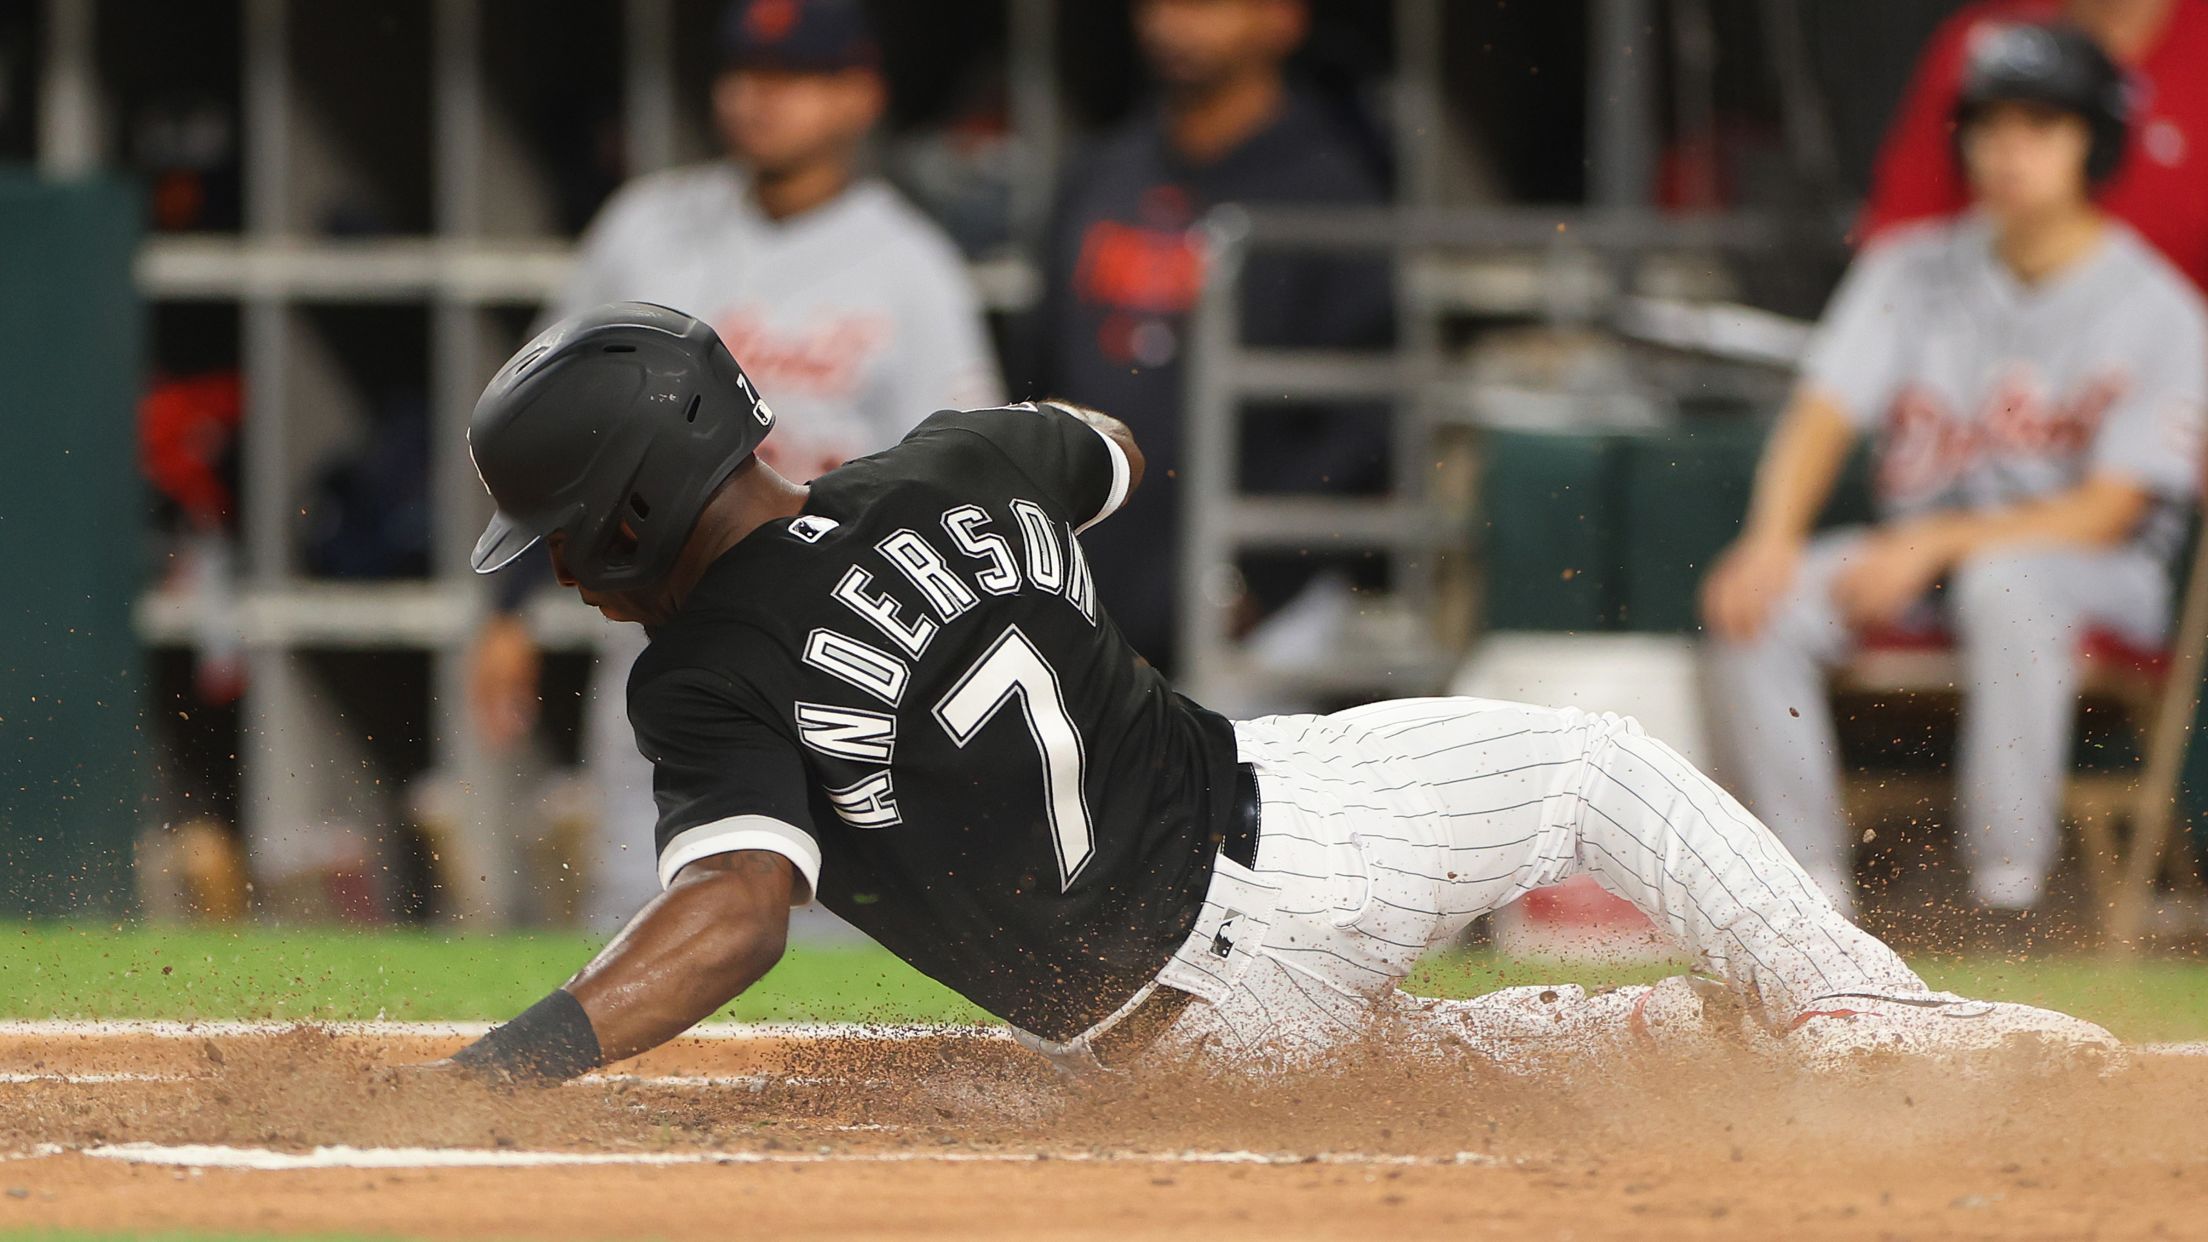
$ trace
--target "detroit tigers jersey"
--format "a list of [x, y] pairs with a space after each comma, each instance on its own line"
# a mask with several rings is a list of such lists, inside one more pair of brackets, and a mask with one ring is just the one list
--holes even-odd
[[1176, 694], [1130, 650], [1102, 609], [1076, 533], [1125, 501], [1129, 465], [1117, 445], [1062, 409], [1029, 407], [934, 414], [897, 446], [817, 479], [800, 516], [766, 524], [717, 560], [670, 623], [658, 628], [631, 676], [628, 706], [640, 749], [653, 764], [662, 882], [701, 856], [755, 848], [788, 856], [823, 904], [921, 970], [1024, 1029], [1064, 1039], [1103, 1019], [1157, 973], [1193, 925], [1233, 796], [1236, 753], [1231, 725]]
[[2174, 552], [2200, 472], [2203, 404], [2208, 398], [2208, 319], [2191, 284], [2128, 227], [2111, 219], [2093, 251], [2035, 285], [2023, 284], [1996, 255], [1991, 223], [1968, 216], [1899, 231], [1860, 256], [1835, 296], [1804, 363], [1804, 380], [1836, 400], [1859, 426], [1876, 434], [1878, 498], [1886, 515], [1901, 517], [1942, 509], [2000, 507], [2065, 490], [2096, 472], [2134, 480], [2160, 501], [2138, 537], [2160, 554]]
[[624, 186], [589, 227], [573, 277], [548, 312], [554, 318], [609, 301], [644, 300], [676, 307], [709, 323], [776, 409], [781, 427], [761, 453], [787, 477], [806, 480], [851, 458], [890, 447], [910, 428], [917, 410], [985, 406], [1003, 400], [977, 297], [962, 261], [943, 233], [888, 186], [872, 179], [857, 182], [826, 204], [787, 220], [770, 219], [754, 203], [745, 173], [730, 163], [718, 162], [645, 175]]

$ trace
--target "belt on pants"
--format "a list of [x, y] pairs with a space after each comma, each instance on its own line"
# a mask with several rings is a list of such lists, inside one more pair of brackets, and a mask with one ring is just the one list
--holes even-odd
[[[1153, 985], [1148, 995], [1103, 1030], [1090, 1035], [1089, 1046], [1096, 1058], [1108, 1068], [1137, 1056], [1156, 1042], [1195, 998], [1189, 993], [1162, 983]], [[1247, 868], [1254, 868], [1261, 831], [1262, 806], [1254, 764], [1236, 764], [1233, 799], [1226, 821], [1213, 832], [1219, 854]]]
[[1214, 834], [1219, 853], [1243, 866], [1254, 869], [1261, 826], [1262, 807], [1254, 764], [1241, 763], [1236, 765], [1232, 804], [1226, 822]]

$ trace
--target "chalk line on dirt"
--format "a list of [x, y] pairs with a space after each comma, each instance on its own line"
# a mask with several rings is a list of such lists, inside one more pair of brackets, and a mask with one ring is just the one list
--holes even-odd
[[1290, 1154], [1246, 1151], [1102, 1152], [1083, 1150], [1060, 1152], [641, 1152], [576, 1152], [454, 1148], [322, 1146], [303, 1153], [216, 1145], [172, 1145], [128, 1143], [82, 1149], [81, 1154], [90, 1158], [158, 1166], [274, 1172], [338, 1169], [512, 1168], [579, 1166], [767, 1165], [845, 1163], [876, 1164], [954, 1163], [1023, 1164], [1058, 1162], [1093, 1163], [1279, 1165], [1501, 1165], [1503, 1161], [1483, 1153], [1461, 1152], [1445, 1157], [1357, 1153]]
[[[0, 1020], [0, 1039], [129, 1037], [170, 1039], [278, 1035], [305, 1028], [345, 1036], [377, 1038], [426, 1038], [479, 1037], [498, 1025], [490, 1022], [381, 1020], [365, 1021], [328, 1021], [304, 1018], [283, 1020], [221, 1020], [199, 1021], [147, 1019], [34, 1019]], [[1010, 1038], [1006, 1028], [962, 1025], [762, 1022], [707, 1023], [691, 1029], [683, 1038], [709, 1040], [790, 1039], [831, 1039]]]
[[[319, 1021], [314, 1019], [193, 1021], [146, 1019], [0, 1019], [0, 1038], [147, 1038], [170, 1039], [280, 1035], [305, 1028], [345, 1036], [375, 1038], [479, 1038], [497, 1024], [488, 1022], [391, 1020]], [[763, 1022], [707, 1023], [693, 1028], [681, 1038], [704, 1040], [884, 1039], [961, 1038], [1008, 1040], [1007, 1027], [966, 1025]], [[2208, 1041], [2138, 1043], [2133, 1050], [2150, 1055], [2208, 1056]], [[659, 1085], [692, 1085], [691, 1081], [672, 1077], [647, 1080]], [[696, 1081], [695, 1085], [722, 1085], [722, 1080]]]
[[74, 1085], [99, 1085], [121, 1083], [153, 1083], [182, 1081], [184, 1076], [163, 1074], [132, 1072], [70, 1074], [57, 1072], [0, 1072], [0, 1085], [47, 1083]]
[[[889, 1085], [886, 1079], [853, 1080], [819, 1075], [778, 1076], [757, 1074], [719, 1075], [648, 1075], [629, 1073], [588, 1074], [577, 1081], [587, 1084], [627, 1085], [669, 1088], [734, 1088], [759, 1093], [772, 1086], [797, 1087], [859, 1085]], [[0, 1072], [0, 1085], [37, 1084], [80, 1085], [141, 1084], [171, 1084], [206, 1079], [207, 1073], [120, 1072], [73, 1073], [58, 1071]]]

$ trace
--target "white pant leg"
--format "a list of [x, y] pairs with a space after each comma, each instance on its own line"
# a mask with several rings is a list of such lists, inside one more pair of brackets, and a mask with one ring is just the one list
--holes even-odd
[[1855, 895], [1851, 843], [1842, 800], [1840, 760], [1825, 671], [1848, 654], [1855, 641], [1832, 599], [1832, 586], [1850, 554], [1868, 533], [1856, 528], [1820, 536], [1807, 551], [1793, 587], [1760, 635], [1740, 644], [1712, 638], [1705, 653], [1712, 727], [1723, 757], [1722, 771], [1830, 898], [1844, 910], [1852, 909]]
[[589, 847], [590, 867], [582, 913], [584, 925], [597, 931], [618, 929], [658, 892], [654, 830], [657, 820], [650, 763], [639, 753], [627, 715], [625, 689], [630, 670], [648, 642], [641, 626], [620, 624], [607, 627], [592, 668], [584, 727], [584, 768], [599, 796], [599, 810]]
[[1692, 955], [1696, 969], [1725, 981], [1755, 999], [1769, 1021], [1785, 1022], [1815, 997], [1849, 991], [1917, 991], [1925, 986], [1889, 948], [1845, 919], [1771, 833], [1718, 785], [1626, 717], [1474, 700], [1426, 700], [1344, 712], [1367, 730], [1366, 750], [1388, 756], [1382, 767], [1393, 783], [1413, 782], [1433, 800], [1432, 820], [1451, 859], [1437, 898], [1454, 931], [1462, 921], [1546, 883], [1584, 872], [1637, 906]]
[[1323, 717], [1274, 717], [1237, 725], [1243, 758], [1257, 766], [1264, 813], [1255, 871], [1224, 861], [1192, 937], [1159, 977], [1206, 1000], [1177, 1025], [1174, 1036], [1227, 1051], [1291, 1056], [1335, 1042], [1381, 1008], [1426, 949], [1533, 888], [1586, 872], [1634, 904], [1692, 953], [1697, 968], [1733, 985], [1775, 1025], [1789, 1020], [1816, 997], [1849, 991], [1914, 992], [1925, 986], [1889, 948], [1845, 920], [1764, 828], [1719, 787], [1622, 717], [1462, 698], [1396, 701]]
[[1956, 829], [1976, 897], [1987, 904], [2016, 908], [2038, 902], [2059, 854], [2061, 793], [2068, 775], [2079, 678], [2078, 647], [2087, 630], [2105, 626], [2144, 646], [2158, 643], [2167, 629], [2169, 580], [2160, 560], [2140, 550], [2033, 549], [2000, 552], [1968, 561], [1954, 574], [1947, 593], [1947, 610], [1955, 629], [1966, 676], [1958, 752]]

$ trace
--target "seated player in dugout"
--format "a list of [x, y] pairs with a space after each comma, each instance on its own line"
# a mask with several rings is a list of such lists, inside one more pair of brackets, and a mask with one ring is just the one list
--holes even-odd
[[[2192, 285], [2133, 231], [2098, 208], [2093, 191], [2112, 176], [2126, 140], [2125, 77], [2089, 36], [2063, 25], [2023, 24], [1985, 29], [1973, 47], [1955, 112], [1954, 152], [1974, 191], [1970, 214], [1896, 230], [1859, 256], [1827, 311], [1760, 468], [1745, 529], [1702, 585], [1717, 721], [1751, 805], [1843, 908], [1852, 900], [1851, 849], [1824, 671], [1876, 635], [1909, 630], [1952, 635], [1964, 668], [1955, 825], [1977, 905], [1977, 933], [1994, 945], [2029, 942], [2059, 846], [2060, 793], [2069, 763], [2081, 638], [2100, 630], [2145, 647], [2162, 642], [2170, 611], [2171, 567], [2197, 487], [2208, 322]], [[1811, 529], [1856, 441], [1867, 436], [1875, 450], [1878, 523], [1816, 535]]]
[[2208, 159], [2199, 154], [2208, 142], [2208, 75], [2199, 71], [2208, 60], [2208, 5], [2194, 0], [1975, 0], [1957, 10], [1929, 39], [1881, 146], [1859, 224], [1859, 236], [1875, 241], [1888, 231], [1926, 218], [1951, 216], [1968, 209], [1972, 191], [1952, 155], [1951, 118], [1971, 49], [1985, 30], [2021, 21], [2070, 20], [2091, 36], [2126, 70], [2133, 107], [2124, 157], [2096, 195], [2104, 211], [2130, 225], [2201, 288], [2208, 288]]
[[[860, 455], [889, 447], [933, 409], [994, 404], [1004, 399], [982, 309], [963, 262], [944, 232], [865, 166], [865, 148], [887, 101], [878, 35], [859, 0], [737, 0], [722, 11], [711, 103], [724, 157], [640, 176], [615, 194], [584, 237], [574, 271], [538, 326], [610, 301], [636, 299], [688, 306], [746, 357], [752, 376], [773, 391], [786, 425], [764, 452], [781, 475], [802, 482]], [[584, 922], [607, 931], [619, 926], [657, 890], [638, 838], [653, 818], [648, 768], [634, 751], [619, 689], [644, 642], [631, 626], [609, 626], [598, 636], [592, 688], [584, 720], [584, 768], [599, 799], [585, 875]], [[540, 650], [522, 610], [532, 592], [550, 580], [534, 562], [501, 578], [470, 664], [470, 693], [477, 734], [493, 752], [505, 752], [528, 737], [540, 706]]]
[[[1574, 1052], [1630, 1040], [1703, 1037], [1713, 1024], [1821, 1064], [1871, 1049], [1934, 1053], [2027, 1044], [2094, 1056], [2114, 1043], [2100, 1027], [2055, 1013], [1934, 994], [1891, 950], [1841, 917], [1765, 829], [1673, 752], [1620, 717], [1467, 699], [1428, 699], [1232, 723], [1179, 695], [1120, 638], [1078, 538], [1144, 485], [1145, 454], [1121, 421], [1055, 402], [932, 414], [896, 446], [797, 485], [756, 455], [775, 417], [710, 328], [666, 307], [618, 302], [554, 325], [496, 373], [470, 421], [470, 449], [498, 510], [474, 554], [487, 572], [543, 544], [558, 578], [611, 619], [643, 625], [651, 638], [627, 689], [639, 749], [654, 764], [661, 893], [576, 976], [516, 1019], [427, 1072], [538, 1080], [569, 1077], [675, 1038], [760, 979], [782, 955], [791, 905], [818, 900], [918, 969], [1014, 1025], [1024, 1042], [1067, 1066], [1130, 1067], [1148, 1056], [1190, 1056], [1269, 1068], [1324, 1055], [1383, 1015], [1502, 1062], [1525, 1039], [1576, 1040]], [[1469, 1002], [1414, 1001], [1396, 989], [1422, 952], [1529, 889], [1584, 872], [1635, 903], [1743, 1004], [1712, 1007], [1686, 979], [1595, 995], [1569, 988], [1512, 990]]]

